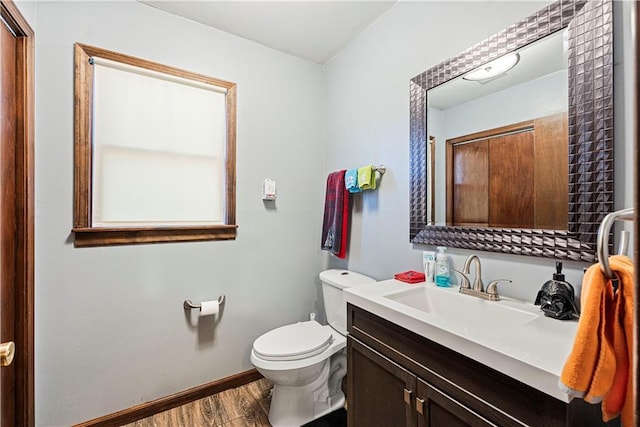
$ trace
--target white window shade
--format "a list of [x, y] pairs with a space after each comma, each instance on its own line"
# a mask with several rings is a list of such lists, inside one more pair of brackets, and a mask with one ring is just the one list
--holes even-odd
[[153, 225], [184, 225], [223, 224], [225, 217], [225, 166], [227, 125], [226, 116], [226, 96], [224, 88], [197, 82], [96, 58], [93, 62], [93, 116], [92, 227], [118, 227]]

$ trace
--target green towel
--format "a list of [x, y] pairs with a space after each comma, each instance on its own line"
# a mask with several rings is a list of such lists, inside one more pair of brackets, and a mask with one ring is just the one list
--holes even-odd
[[375, 172], [372, 165], [368, 165], [363, 167], [358, 168], [358, 187], [362, 190], [376, 190], [376, 179]]

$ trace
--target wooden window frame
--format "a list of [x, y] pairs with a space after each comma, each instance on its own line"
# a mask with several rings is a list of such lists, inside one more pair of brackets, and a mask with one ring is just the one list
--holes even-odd
[[[75, 87], [74, 100], [74, 227], [74, 247], [81, 247], [173, 242], [221, 240], [235, 240], [237, 232], [235, 221], [236, 120], [236, 84], [218, 79], [96, 47], [75, 43], [74, 48], [75, 65], [74, 70]], [[170, 225], [134, 227], [93, 227], [91, 211], [92, 203], [92, 112], [93, 68], [88, 61], [92, 55], [125, 64], [221, 87], [226, 89], [227, 132], [225, 168], [226, 172], [225, 199], [225, 224], [197, 226], [174, 226]]]

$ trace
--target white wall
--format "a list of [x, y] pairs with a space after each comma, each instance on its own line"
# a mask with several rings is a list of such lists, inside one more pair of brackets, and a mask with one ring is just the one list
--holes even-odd
[[[91, 419], [250, 369], [249, 354], [253, 340], [268, 329], [305, 318], [310, 311], [320, 310], [318, 276], [323, 259], [319, 249], [325, 179], [324, 152], [323, 82], [322, 67], [135, 2], [37, 2], [36, 95], [36, 415], [38, 426], [64, 426]], [[237, 209], [238, 237], [236, 241], [168, 244], [76, 249], [72, 246], [73, 168], [73, 42], [82, 42], [238, 83], [237, 148]], [[184, 299], [214, 299], [226, 293], [226, 304], [215, 328], [209, 319], [196, 328], [189, 325], [182, 306]], [[261, 199], [261, 184], [266, 176], [278, 182], [276, 209], [266, 207]]]
[[[638, 2], [630, 1], [616, 1], [614, 5], [614, 41], [616, 45], [614, 51], [614, 79], [615, 89], [614, 94], [616, 107], [615, 111], [616, 117], [614, 128], [616, 144], [614, 153], [615, 171], [615, 199], [616, 209], [634, 207], [634, 188], [633, 184], [638, 165], [635, 164], [634, 141], [634, 127], [638, 121], [638, 112], [633, 110], [634, 96], [638, 78], [634, 73], [635, 61], [634, 39], [637, 30], [632, 24]], [[638, 233], [630, 221], [614, 223], [616, 233], [623, 228], [631, 233], [629, 253], [633, 253], [633, 232]]]
[[[325, 67], [327, 131], [327, 168], [334, 169], [372, 162], [387, 164], [388, 170], [376, 192], [363, 192], [355, 204], [357, 208], [352, 222], [350, 254], [348, 260], [340, 265], [372, 275], [378, 279], [391, 277], [393, 273], [410, 269], [421, 270], [421, 246], [412, 247], [408, 238], [409, 186], [409, 79], [544, 7], [548, 2], [430, 2], [399, 2], [338, 55]], [[484, 282], [504, 277], [513, 280], [512, 285], [499, 285], [503, 294], [533, 302], [541, 285], [552, 277], [555, 260], [480, 252]], [[615, 202], [617, 206], [631, 206], [632, 190], [624, 191], [625, 183], [632, 175], [628, 167], [619, 162], [617, 173], [623, 177], [615, 183], [624, 195]], [[574, 286], [581, 282], [584, 263], [565, 262], [565, 275]], [[624, 88], [620, 84], [616, 89], [616, 112], [620, 123], [629, 122], [634, 117], [620, 105]], [[616, 128], [616, 143], [618, 152], [631, 151], [629, 138]], [[459, 270], [470, 251], [458, 249], [449, 249], [454, 264]], [[625, 60], [633, 61], [631, 47], [625, 46]], [[628, 7], [627, 2], [616, 2], [616, 8]], [[622, 73], [621, 64], [617, 64], [617, 72]], [[628, 24], [622, 32], [629, 32]]]
[[444, 119], [444, 132], [435, 136], [439, 140], [444, 140], [485, 130], [568, 111], [568, 73], [563, 70], [506, 89], [468, 102], [451, 107], [443, 111]]
[[25, 19], [29, 24], [33, 30], [36, 30], [37, 12], [37, 6], [36, 2], [28, 0], [15, 0], [14, 2], [18, 9]]

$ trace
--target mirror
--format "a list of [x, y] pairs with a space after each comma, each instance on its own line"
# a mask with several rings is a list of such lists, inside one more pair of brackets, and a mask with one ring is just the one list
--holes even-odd
[[[413, 78], [410, 83], [410, 239], [414, 243], [593, 262], [598, 227], [603, 217], [613, 209], [613, 66], [612, 1], [558, 1], [442, 63]], [[492, 129], [501, 128], [521, 121], [502, 111], [494, 115], [493, 122], [484, 126], [469, 127], [481, 114], [476, 111], [473, 121], [456, 113], [446, 121], [464, 123], [466, 127], [457, 127], [451, 131], [443, 130], [441, 111], [461, 109], [442, 105], [438, 94], [456, 85], [473, 83], [471, 87], [482, 92], [507, 83], [507, 76], [521, 74], [528, 52], [548, 43], [565, 48], [568, 56], [565, 87], [558, 90], [567, 94], [567, 173], [550, 180], [556, 184], [563, 179], [566, 190], [566, 213], [564, 221], [517, 224], [497, 220], [492, 228], [489, 221], [455, 221], [447, 210], [454, 191], [445, 187], [452, 178], [446, 174], [447, 156], [447, 142]], [[495, 59], [517, 51], [521, 62], [505, 75], [485, 84], [460, 79], [474, 69], [491, 67]], [[551, 197], [543, 194], [534, 199], [540, 212], [558, 211], [560, 209], [539, 206]], [[498, 156], [504, 166], [514, 167], [515, 163], [509, 150]], [[538, 117], [557, 112], [555, 104], [562, 104], [559, 99], [544, 102], [549, 109]], [[528, 192], [525, 187], [516, 187], [516, 195]], [[493, 96], [486, 93], [475, 95], [476, 99]], [[530, 182], [534, 179], [520, 176], [520, 181]], [[446, 102], [454, 99], [455, 95], [445, 95]], [[497, 112], [495, 108], [485, 108], [483, 112]], [[536, 69], [544, 68], [538, 59]], [[535, 139], [546, 142], [547, 136]], [[457, 91], [469, 95], [470, 90]], [[499, 191], [497, 201], [504, 198]]]
[[[566, 114], [568, 110], [568, 55], [566, 39], [568, 35], [566, 28], [475, 69], [484, 72], [497, 70], [497, 76], [481, 76], [482, 80], [470, 80], [471, 71], [427, 91], [427, 129], [429, 133], [429, 143], [427, 172], [434, 185], [427, 193], [428, 201], [427, 216], [433, 225], [567, 229], [568, 207], [567, 199], [568, 177], [568, 131], [566, 123]], [[511, 69], [503, 73], [495, 64], [505, 58], [512, 58]], [[429, 159], [431, 150], [435, 150], [433, 159]], [[507, 163], [503, 160], [506, 155], [511, 160]]]

